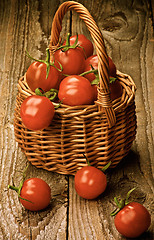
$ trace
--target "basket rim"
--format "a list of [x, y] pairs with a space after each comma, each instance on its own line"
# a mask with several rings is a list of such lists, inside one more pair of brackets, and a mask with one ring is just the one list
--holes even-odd
[[[127, 74], [125, 74], [117, 70], [117, 77], [123, 89], [123, 93], [121, 97], [116, 99], [112, 101], [114, 111], [116, 112], [125, 107], [134, 99], [136, 88], [136, 86], [132, 78]], [[69, 106], [64, 104], [60, 104], [62, 105], [57, 109], [55, 109], [55, 113], [62, 115], [67, 115], [67, 113], [70, 117], [72, 116], [76, 117], [82, 115], [82, 117], [86, 118], [87, 113], [92, 112], [100, 112], [102, 115], [103, 109], [100, 111], [98, 109], [98, 105], [95, 103], [91, 105], [89, 105]], [[18, 82], [18, 93], [23, 100], [29, 96], [34, 95], [36, 95], [29, 87], [27, 84], [26, 79], [26, 72], [25, 75], [20, 78]], [[56, 107], [59, 103], [52, 102], [54, 103], [52, 104]]]

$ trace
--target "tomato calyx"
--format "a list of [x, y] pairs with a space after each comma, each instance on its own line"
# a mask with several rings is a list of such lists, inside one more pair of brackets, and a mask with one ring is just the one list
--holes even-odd
[[66, 40], [66, 44], [64, 45], [62, 45], [55, 50], [57, 50], [61, 49], [61, 51], [65, 52], [69, 50], [70, 49], [74, 49], [78, 47], [83, 49], [84, 51], [84, 48], [78, 44], [78, 34], [76, 35], [76, 39], [74, 43], [71, 45], [70, 44], [70, 40], [71, 34], [69, 33], [68, 32]]
[[116, 209], [112, 211], [110, 215], [113, 216], [114, 216], [122, 209], [127, 205], [130, 203], [128, 199], [129, 199], [130, 195], [136, 188], [134, 188], [129, 191], [128, 192], [125, 199], [118, 200], [117, 197], [114, 197], [114, 201], [116, 204], [117, 208]]
[[27, 57], [28, 57], [33, 60], [37, 62], [40, 62], [46, 64], [46, 79], [48, 78], [50, 70], [50, 66], [52, 66], [56, 68], [59, 72], [62, 72], [62, 68], [63, 69], [61, 64], [58, 62], [58, 63], [60, 67], [60, 69], [56, 67], [54, 63], [55, 63], [54, 60], [51, 64], [50, 59], [50, 52], [48, 47], [46, 50], [46, 59], [44, 60], [37, 59], [32, 57], [27, 50], [26, 48], [26, 53]]
[[23, 173], [22, 179], [19, 184], [19, 187], [17, 187], [14, 185], [14, 181], [12, 180], [13, 181], [13, 185], [8, 185], [8, 189], [9, 189], [13, 190], [17, 192], [19, 198], [23, 200], [27, 201], [31, 203], [33, 203], [33, 202], [27, 199], [23, 198], [20, 196], [21, 190], [25, 180], [26, 176], [26, 172], [29, 166], [29, 163], [24, 170]]
[[46, 92], [42, 89], [40, 88], [36, 88], [35, 90], [35, 94], [39, 96], [43, 96], [47, 97], [50, 101], [54, 101], [57, 96], [58, 92], [58, 90], [56, 89], [50, 89], [50, 90]]
[[[95, 78], [92, 82], [91, 80], [91, 85], [98, 85], [100, 81], [99, 79], [98, 70], [99, 69], [95, 69], [91, 64], [91, 68], [92, 70], [87, 71], [80, 74], [80, 76], [83, 76], [90, 73], [94, 73], [95, 77]], [[118, 78], [113, 77], [109, 77], [109, 82], [110, 84], [114, 83], [117, 79]]]
[[[50, 90], [46, 92], [42, 89], [40, 88], [36, 88], [35, 90], [35, 94], [39, 96], [43, 96], [47, 97], [52, 103], [54, 101], [58, 94], [58, 90], [56, 89], [50, 89]], [[58, 105], [53, 107], [56, 109], [58, 109], [61, 105], [63, 101], [64, 100], [60, 101]]]

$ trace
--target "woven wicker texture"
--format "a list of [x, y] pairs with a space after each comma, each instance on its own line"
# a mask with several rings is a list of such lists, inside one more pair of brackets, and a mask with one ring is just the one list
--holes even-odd
[[55, 15], [52, 26], [50, 46], [49, 47], [51, 51], [54, 51], [58, 43], [60, 33], [62, 26], [62, 20], [65, 14], [69, 10], [75, 10], [86, 24], [90, 32], [94, 42], [99, 61], [99, 69], [100, 85], [98, 89], [98, 99], [94, 105], [70, 107], [62, 104], [60, 108], [56, 109], [55, 116], [51, 124], [48, 128], [41, 131], [33, 131], [26, 129], [22, 123], [20, 115], [20, 107], [23, 100], [30, 95], [34, 94], [27, 86], [25, 76], [19, 79], [18, 88], [18, 94], [16, 99], [16, 103], [14, 123], [14, 128], [16, 140], [30, 162], [37, 167], [45, 169], [49, 171], [54, 171], [63, 174], [67, 174], [74, 175], [78, 169], [86, 165], [86, 161], [83, 155], [83, 152], [87, 156], [92, 166], [93, 165], [100, 169], [110, 161], [112, 161], [111, 167], [115, 167], [128, 153], [136, 134], [136, 123], [135, 104], [134, 99], [136, 87], [131, 77], [118, 71], [117, 72], [117, 76], [123, 88], [123, 93], [121, 98], [111, 101], [110, 97], [108, 75], [108, 58], [106, 52], [102, 35], [96, 24], [87, 9], [79, 3], [68, 1], [70, 2], [65, 2], [60, 6]]

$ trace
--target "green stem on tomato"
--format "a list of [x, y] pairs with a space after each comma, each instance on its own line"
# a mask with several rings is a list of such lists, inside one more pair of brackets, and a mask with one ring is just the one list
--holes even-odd
[[17, 192], [19, 198], [23, 200], [27, 201], [31, 203], [34, 203], [29, 200], [24, 198], [23, 198], [20, 196], [21, 190], [25, 180], [26, 176], [26, 172], [29, 165], [29, 163], [24, 170], [23, 172], [23, 176], [21, 181], [20, 182], [19, 187], [17, 187], [13, 185], [8, 185], [8, 189], [9, 189], [13, 190]]
[[91, 165], [88, 159], [84, 153], [83, 154], [83, 155], [86, 159], [87, 165], [90, 166], [91, 166]]
[[62, 45], [56, 49], [56, 51], [60, 49], [64, 52], [68, 51], [70, 49], [74, 49], [78, 47], [82, 47], [78, 44], [77, 45], [78, 41], [78, 33], [75, 41], [72, 46], [71, 44], [70, 46], [70, 38], [71, 34], [69, 33], [68, 32], [66, 40], [66, 44], [64, 45]]
[[94, 69], [87, 71], [80, 74], [79, 76], [83, 76], [87, 74], [92, 73], [97, 74], [98, 73], [98, 69]]
[[127, 194], [125, 199], [123, 199], [119, 202], [117, 198], [118, 197], [114, 197], [114, 201], [116, 204], [118, 208], [118, 209], [113, 210], [110, 215], [113, 216], [114, 216], [123, 208], [127, 205], [129, 204], [128, 197], [129, 199], [130, 195], [136, 188], [134, 188], [130, 190]]
[[51, 66], [55, 67], [58, 71], [62, 72], [62, 66], [58, 61], [58, 63], [60, 67], [60, 69], [59, 69], [54, 65], [54, 61], [52, 64], [50, 61], [50, 52], [48, 47], [46, 50], [46, 60], [40, 60], [32, 57], [27, 50], [26, 48], [26, 55], [31, 59], [37, 62], [40, 62], [46, 64], [46, 80], [48, 78], [50, 70], [50, 66]]
[[128, 198], [129, 200], [130, 194], [137, 188], [134, 188], [132, 189], [127, 193], [125, 201], [125, 205], [129, 204]]
[[50, 89], [49, 91], [45, 92], [41, 89], [40, 88], [36, 88], [35, 90], [35, 94], [39, 96], [43, 96], [47, 97], [50, 101], [52, 101], [57, 97], [58, 91], [57, 89]]
[[11, 189], [17, 192], [18, 193], [19, 188], [12, 185], [8, 185], [8, 189]]
[[112, 162], [111, 161], [105, 165], [102, 169], [103, 172], [105, 172], [110, 166]]

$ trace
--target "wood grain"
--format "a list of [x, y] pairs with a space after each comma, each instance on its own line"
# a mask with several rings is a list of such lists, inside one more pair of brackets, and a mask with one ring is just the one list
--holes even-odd
[[45, 5], [45, 1], [12, 1], [10, 6], [10, 1], [1, 1], [0, 13], [1, 19], [1, 44], [0, 49], [1, 53], [0, 57], [0, 80], [0, 96], [1, 94], [0, 123], [1, 139], [0, 146], [1, 162], [0, 167], [1, 171], [0, 180], [1, 188], [0, 197], [1, 201], [0, 214], [0, 239], [37, 239], [37, 235], [41, 239], [66, 239], [67, 215], [67, 181], [65, 177], [60, 175], [43, 171], [30, 166], [27, 173], [27, 178], [32, 177], [39, 177], [45, 180], [50, 185], [53, 197], [50, 206], [44, 211], [33, 213], [22, 208], [15, 193], [7, 190], [7, 186], [12, 183], [12, 177], [14, 177], [14, 181], [18, 186], [21, 174], [27, 163], [25, 156], [18, 147], [15, 141], [14, 136], [13, 122], [14, 114], [15, 100], [17, 92], [17, 81], [24, 73], [31, 62], [25, 55], [25, 49], [27, 49], [31, 54], [37, 58], [45, 57], [45, 49], [48, 45], [52, 20], [54, 14], [60, 2], [55, 1], [48, 1]]
[[[123, 197], [130, 188], [136, 187], [131, 199], [136, 200], [146, 206], [152, 216], [152, 223], [148, 232], [144, 233], [138, 240], [151, 240], [154, 238], [153, 234], [154, 224], [153, 214], [154, 208], [153, 195], [154, 127], [154, 100], [153, 96], [154, 88], [154, 83], [153, 79], [154, 73], [153, 53], [154, 45], [152, 24], [150, 4], [145, 0], [128, 1], [112, 0], [91, 0], [87, 1], [83, 0], [79, 1], [89, 10], [101, 30], [104, 37], [108, 54], [113, 60], [120, 71], [129, 74], [134, 80], [137, 86], [136, 99], [137, 125], [137, 135], [129, 155], [114, 169], [107, 171], [108, 186], [105, 192], [97, 199], [92, 201], [84, 200], [77, 195], [74, 188], [74, 178], [61, 175], [36, 168], [30, 165], [27, 172], [27, 178], [32, 177], [41, 177], [50, 185], [53, 197], [48, 208], [40, 212], [31, 212], [26, 210], [21, 206], [15, 193], [7, 190], [7, 186], [12, 183], [12, 178], [14, 178], [14, 183], [18, 185], [21, 178], [21, 174], [27, 163], [26, 159], [15, 141], [13, 125], [14, 111], [18, 80], [25, 72], [31, 62], [25, 55], [25, 49], [27, 48], [31, 55], [37, 58], [45, 58], [45, 50], [49, 43], [52, 20], [56, 10], [63, 1], [49, 0], [39, 0], [30, 1], [15, 0], [11, 1], [5, 0], [0, 2], [0, 240], [28, 240], [65, 239], [74, 240], [87, 239], [122, 240], [126, 239], [119, 234], [116, 230], [110, 213], [115, 207], [113, 203], [113, 198], [120, 195]], [[69, 30], [73, 33], [83, 33], [90, 38], [89, 33], [84, 23], [81, 21], [76, 13], [67, 13], [63, 22], [63, 29], [61, 35], [64, 36]]]
[[[137, 86], [136, 99], [137, 123], [137, 134], [136, 139], [132, 147], [132, 151], [118, 167], [112, 171], [108, 172], [108, 187], [105, 193], [96, 201], [88, 202], [76, 196], [73, 179], [70, 179], [70, 194], [69, 213], [70, 221], [75, 226], [69, 225], [70, 240], [74, 234], [75, 239], [126, 239], [119, 235], [113, 226], [113, 220], [108, 214], [114, 209], [113, 200], [114, 196], [119, 195], [125, 196], [127, 191], [136, 186], [136, 191], [134, 194], [134, 198], [148, 208], [151, 213], [153, 212], [153, 161], [154, 157], [153, 130], [153, 106], [154, 106], [152, 93], [154, 89], [152, 78], [154, 71], [152, 60], [153, 56], [153, 47], [151, 27], [151, 20], [148, 13], [149, 7], [146, 1], [122, 1], [94, 1], [90, 4], [86, 1], [80, 1], [88, 8], [102, 32], [105, 41], [108, 54], [114, 61], [119, 70], [132, 76]], [[73, 12], [72, 17], [73, 28], [73, 33], [80, 32], [88, 34], [85, 26], [79, 18], [77, 14]], [[153, 239], [152, 227], [151, 225], [151, 232], [146, 233], [138, 239]], [[77, 224], [80, 226], [80, 235], [75, 228]], [[72, 219], [73, 212], [74, 214]]]

